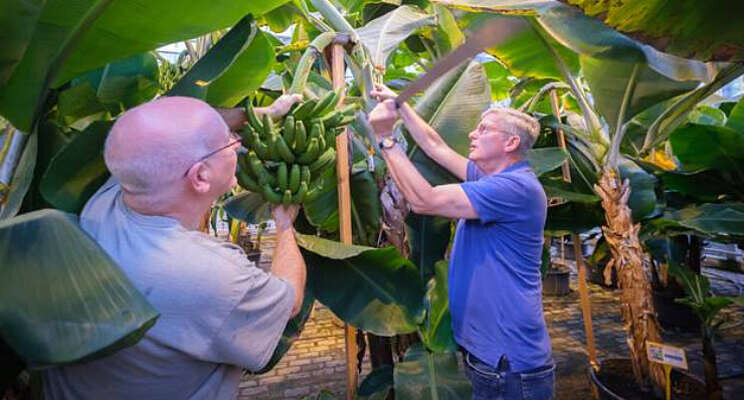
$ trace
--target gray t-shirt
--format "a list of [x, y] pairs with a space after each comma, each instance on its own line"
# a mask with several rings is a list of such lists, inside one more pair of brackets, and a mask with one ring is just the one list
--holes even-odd
[[242, 369], [258, 370], [268, 362], [289, 319], [294, 299], [294, 289], [285, 281], [264, 272], [251, 263], [239, 247], [198, 232], [186, 230], [173, 218], [157, 216], [146, 216], [135, 212], [123, 203], [119, 184], [111, 178], [87, 203], [80, 217], [81, 226], [102, 246], [155, 309], [161, 314], [156, 323], [137, 344], [106, 357], [85, 363], [44, 370], [44, 391], [47, 399], [231, 399], [236, 397]]

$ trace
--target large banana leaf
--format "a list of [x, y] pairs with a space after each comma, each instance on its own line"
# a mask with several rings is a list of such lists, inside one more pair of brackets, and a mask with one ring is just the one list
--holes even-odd
[[79, 127], [74, 124], [82, 119], [88, 120], [92, 116], [99, 115], [108, 111], [113, 117], [127, 109], [152, 99], [158, 92], [158, 68], [157, 61], [151, 53], [144, 53], [124, 59], [115, 61], [71, 81], [71, 87], [59, 92], [57, 106], [59, 116], [64, 124]]
[[454, 340], [451, 325], [451, 315], [449, 310], [448, 287], [448, 273], [449, 261], [445, 260], [441, 260], [435, 264], [435, 274], [428, 284], [426, 299], [427, 316], [420, 330], [421, 340], [428, 350], [436, 353], [440, 353], [450, 351], [457, 351], [457, 344]]
[[105, 141], [113, 122], [98, 121], [93, 123], [84, 131], [76, 134], [55, 156], [50, 163], [41, 179], [40, 190], [43, 197], [56, 208], [65, 211], [75, 213], [80, 212], [87, 201], [106, 180], [110, 175], [104, 162], [103, 151]]
[[409, 258], [419, 269], [421, 278], [426, 282], [435, 274], [435, 263], [445, 257], [445, 253], [451, 237], [450, 220], [446, 218], [422, 215], [411, 213], [406, 217], [406, 233], [410, 246], [411, 250]]
[[[20, 209], [24, 198], [33, 180], [33, 174], [36, 164], [38, 149], [38, 134], [31, 134], [28, 138], [24, 149], [13, 175], [9, 183], [9, 192], [5, 201], [0, 206], [0, 220], [12, 217], [16, 215]], [[19, 130], [14, 134], [23, 135]]]
[[[476, 127], [480, 119], [480, 115], [490, 105], [490, 86], [482, 65], [471, 61], [452, 70], [439, 79], [426, 90], [414, 107], [416, 112], [436, 130], [449, 146], [462, 155], [467, 155], [469, 143], [468, 133]], [[431, 184], [436, 185], [458, 181], [452, 175], [434, 162], [410, 139], [409, 157], [416, 167]]]
[[716, 92], [725, 85], [744, 74], [744, 64], [733, 64], [718, 71], [718, 72], [713, 80], [690, 92], [676, 99], [662, 110], [653, 121], [646, 125], [642, 153], [661, 143], [668, 138], [678, 127], [686, 122], [688, 113], [699, 103]]
[[594, 0], [560, 0], [581, 8], [587, 15], [595, 17], [612, 27], [656, 48], [676, 55], [704, 60], [735, 61], [744, 61], [744, 36], [737, 25], [731, 22], [731, 16], [744, 14], [744, 9], [741, 2], [705, 2], [697, 0], [683, 0], [670, 2], [665, 0], [632, 0], [616, 1]]
[[302, 305], [300, 311], [296, 316], [289, 320], [275, 349], [269, 361], [257, 374], [263, 374], [273, 369], [276, 365], [290, 349], [292, 345], [299, 337], [312, 311], [315, 301], [315, 297], [310, 291], [306, 290]]
[[361, 383], [357, 392], [358, 400], [386, 400], [390, 391], [393, 387], [393, 366], [385, 364], [380, 367], [375, 369], [368, 374]]
[[651, 47], [640, 43], [612, 29], [606, 25], [584, 14], [574, 7], [550, 0], [433, 0], [437, 3], [473, 11], [534, 16], [540, 26], [562, 45], [581, 55], [597, 58], [631, 62], [647, 62], [650, 68], [665, 76], [678, 80], [688, 80], [707, 81], [712, 79], [715, 69], [701, 62], [689, 60], [663, 53]]
[[659, 225], [667, 228], [687, 230], [691, 229], [708, 236], [715, 237], [724, 238], [732, 236], [744, 236], [744, 203], [733, 203], [711, 204], [709, 203], [667, 212], [658, 222]]
[[266, 36], [261, 32], [250, 15], [243, 18], [202, 57], [171, 89], [166, 95], [173, 96], [189, 96], [207, 100], [214, 106], [230, 107], [235, 105], [251, 92], [258, 88], [270, 73], [274, 62], [274, 51]]
[[261, 194], [245, 191], [231, 197], [221, 205], [230, 217], [236, 219], [252, 224], [258, 224], [267, 221], [272, 218], [271, 209], [271, 203], [264, 200]]
[[40, 210], [0, 222], [0, 274], [0, 334], [5, 342], [32, 368], [89, 360], [135, 344], [154, 323], [158, 315], [104, 251], [78, 226], [76, 217], [56, 210]]
[[637, 222], [642, 219], [653, 215], [657, 207], [657, 200], [655, 192], [656, 178], [651, 174], [645, 171], [632, 161], [623, 157], [618, 164], [618, 169], [621, 179], [628, 179], [630, 186], [630, 195], [628, 199], [628, 205], [632, 212], [632, 219]]
[[[377, 185], [371, 173], [366, 170], [362, 170], [351, 174], [350, 186], [352, 205], [352, 213], [356, 216], [352, 217], [353, 234], [363, 241], [356, 240], [356, 243], [374, 243], [376, 240], [370, 240], [378, 231], [381, 212], [381, 207]], [[337, 179], [335, 167], [325, 172], [323, 190], [313, 201], [306, 201], [303, 205], [306, 216], [309, 222], [320, 230], [328, 232], [334, 232], [338, 230], [339, 225]]]
[[558, 235], [568, 233], [581, 233], [586, 231], [603, 225], [605, 221], [603, 211], [600, 204], [596, 203], [587, 203], [572, 201], [557, 206], [549, 207], [545, 227], [545, 231], [553, 235]]
[[308, 286], [320, 302], [327, 306], [340, 318], [349, 324], [376, 335], [385, 336], [414, 332], [419, 322], [423, 319], [425, 287], [415, 266], [392, 247], [376, 249], [368, 247], [344, 244], [312, 236], [297, 234], [298, 243], [302, 248], [308, 271]]
[[435, 21], [435, 16], [421, 11], [415, 7], [406, 5], [396, 8], [384, 15], [371, 21], [361, 28], [358, 29], [357, 32], [362, 43], [369, 51], [372, 62], [377, 66], [385, 67], [387, 59], [392, 52], [400, 43], [417, 30], [423, 27], [433, 25]]
[[458, 369], [458, 361], [455, 353], [450, 352], [442, 353], [430, 353], [420, 344], [415, 344], [407, 350], [403, 362], [397, 363], [394, 368], [394, 384], [396, 399], [403, 400], [438, 400], [471, 399], [472, 389], [470, 382]]
[[[29, 132], [49, 89], [58, 87], [74, 77], [112, 61], [151, 50], [161, 45], [191, 38], [233, 25], [241, 17], [249, 13], [256, 15], [264, 13], [286, 2], [288, 0], [242, 1], [216, 0], [206, 6], [204, 2], [196, 0], [185, 0], [178, 3], [176, 13], [172, 1], [156, 0], [145, 2], [133, 0], [48, 0], [44, 6], [22, 59], [13, 70], [9, 79], [0, 86], [0, 113], [22, 131]], [[23, 34], [3, 49], [2, 58], [8, 59], [12, 48], [23, 46]], [[17, 8], [11, 18], [22, 17]]]
[[635, 85], [630, 98], [622, 121], [628, 121], [640, 112], [652, 105], [690, 91], [696, 88], [699, 82], [693, 80], [683, 81], [678, 81], [668, 78], [653, 70], [645, 63], [638, 63], [581, 56], [581, 64], [585, 79], [589, 87], [597, 109], [604, 118], [613, 131], [617, 124], [628, 85]]
[[3, 11], [0, 15], [0, 26], [4, 27], [0, 33], [0, 63], [0, 85], [4, 84], [12, 74], [15, 68], [23, 57], [31, 38], [45, 2], [45, 0], [7, 0], [3, 2]]
[[744, 178], [744, 131], [738, 132], [727, 127], [695, 124], [687, 124], [674, 132], [670, 139], [674, 154], [680, 162], [684, 170], [693, 171], [707, 169], [723, 169], [731, 171]]
[[540, 148], [532, 149], [528, 152], [527, 159], [536, 176], [540, 176], [561, 166], [568, 159], [568, 153], [559, 147], [548, 147], [546, 148]]
[[[555, 51], [571, 73], [575, 75], [579, 69], [579, 61], [577, 55], [551, 37], [545, 37], [545, 44], [539, 32], [530, 23], [528, 19], [523, 19], [499, 45], [488, 49], [487, 52], [495, 57], [505, 64], [513, 75], [522, 78], [551, 79], [563, 79], [563, 74], [555, 60], [551, 49]], [[516, 17], [484, 13], [472, 15], [467, 21], [469, 30], [474, 30], [484, 23], [493, 23], [500, 20], [511, 19]]]

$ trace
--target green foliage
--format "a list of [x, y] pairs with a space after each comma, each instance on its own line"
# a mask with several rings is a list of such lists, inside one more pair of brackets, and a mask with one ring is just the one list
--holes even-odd
[[199, 98], [208, 101], [215, 106], [230, 107], [236, 105], [248, 94], [259, 87], [271, 71], [274, 58], [274, 52], [265, 35], [261, 32], [251, 16], [245, 16], [226, 34], [168, 91], [167, 96], [187, 96]]
[[315, 298], [312, 292], [306, 290], [302, 305], [300, 311], [296, 316], [289, 320], [269, 361], [257, 374], [262, 374], [271, 370], [282, 358], [289, 350], [294, 342], [299, 338], [300, 334], [312, 311], [315, 302]]
[[3, 278], [0, 282], [0, 332], [3, 338], [30, 368], [36, 368], [94, 359], [136, 343], [155, 322], [157, 314], [103, 250], [79, 227], [75, 216], [54, 210], [40, 210], [0, 222], [0, 257], [4, 261], [0, 269]]
[[380, 367], [375, 369], [369, 373], [361, 383], [357, 392], [358, 399], [362, 400], [385, 400], [393, 386], [393, 366], [389, 365], [383, 365]]
[[[31, 134], [28, 138], [24, 149], [10, 182], [8, 182], [8, 191], [7, 196], [4, 201], [0, 206], [0, 221], [15, 216], [20, 209], [24, 198], [30, 187], [34, 176], [34, 170], [37, 162], [38, 146], [38, 134]], [[16, 130], [14, 134], [23, 135], [23, 133]], [[5, 136], [0, 136], [2, 140], [6, 140]]]
[[73, 213], [79, 213], [89, 198], [107, 180], [110, 175], [104, 162], [103, 155], [104, 144], [112, 124], [111, 122], [98, 121], [91, 124], [85, 131], [75, 134], [72, 139], [54, 156], [41, 179], [40, 190], [45, 199], [57, 209]]
[[744, 39], [738, 29], [730, 23], [730, 15], [741, 15], [744, 11], [741, 4], [736, 2], [709, 3], [692, 0], [685, 0], [673, 2], [658, 0], [605, 1], [591, 0], [566, 0], [567, 3], [578, 6], [588, 15], [598, 18], [610, 26], [660, 50], [681, 56], [704, 60], [737, 61], [744, 60]]
[[[46, 2], [34, 27], [32, 40], [27, 44], [22, 58], [7, 81], [0, 85], [0, 113], [22, 131], [29, 132], [40, 112], [50, 88], [57, 88], [75, 77], [112, 61], [151, 50], [165, 43], [172, 43], [233, 25], [241, 16], [251, 13], [258, 16], [282, 4], [287, 0], [273, 0], [257, 2], [236, 2], [221, 0], [210, 3], [210, 12], [205, 13], [203, 1], [188, 0], [178, 3], [179, 13], [172, 13], [173, 2], [159, 0], [143, 3], [136, 1], [51, 0]], [[10, 46], [23, 47], [24, 35], [19, 35]]]
[[419, 29], [426, 26], [433, 26], [435, 19], [434, 15], [427, 14], [411, 6], [402, 6], [396, 8], [382, 16], [371, 21], [357, 31], [362, 44], [367, 48], [370, 54], [370, 60], [374, 65], [384, 67], [390, 54], [399, 44], [403, 40]]
[[[474, 62], [464, 64], [452, 70], [439, 79], [426, 90], [414, 107], [417, 113], [434, 129], [439, 133], [448, 145], [460, 154], [467, 155], [469, 143], [468, 133], [474, 129], [480, 119], [480, 115], [490, 105], [490, 86], [482, 66]], [[435, 185], [457, 181], [450, 173], [435, 163], [411, 140], [408, 152], [409, 157], [415, 166], [430, 183]]]
[[438, 400], [470, 399], [472, 390], [471, 384], [464, 375], [459, 372], [456, 354], [451, 352], [439, 353], [430, 353], [420, 344], [414, 344], [407, 351], [402, 362], [397, 363], [394, 368], [394, 384], [396, 399], [403, 400], [420, 400], [425, 399]]
[[428, 283], [426, 299], [427, 316], [420, 329], [420, 337], [425, 347], [430, 351], [437, 353], [457, 351], [458, 346], [454, 340], [451, 325], [451, 315], [449, 310], [448, 289], [448, 272], [449, 260], [441, 260], [436, 263], [434, 268], [435, 272], [434, 276]]
[[297, 235], [298, 243], [302, 248], [308, 271], [308, 286], [316, 296], [318, 300], [328, 307], [340, 318], [358, 328], [377, 335], [384, 336], [414, 332], [424, 316], [423, 300], [425, 293], [424, 283], [420, 277], [415, 266], [392, 247], [378, 249], [354, 245], [345, 245], [341, 243], [306, 235]]

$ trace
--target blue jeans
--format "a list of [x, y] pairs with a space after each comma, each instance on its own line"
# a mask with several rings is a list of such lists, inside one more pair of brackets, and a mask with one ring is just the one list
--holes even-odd
[[555, 364], [551, 364], [523, 372], [512, 372], [506, 359], [502, 359], [498, 367], [491, 366], [466, 351], [463, 351], [465, 372], [473, 387], [473, 400], [552, 400], [554, 396]]

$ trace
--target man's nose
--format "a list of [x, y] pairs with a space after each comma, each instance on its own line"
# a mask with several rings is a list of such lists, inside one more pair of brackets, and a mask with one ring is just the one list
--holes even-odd
[[472, 131], [468, 134], [468, 138], [471, 140], [474, 140], [477, 132], [478, 131], [474, 130]]

